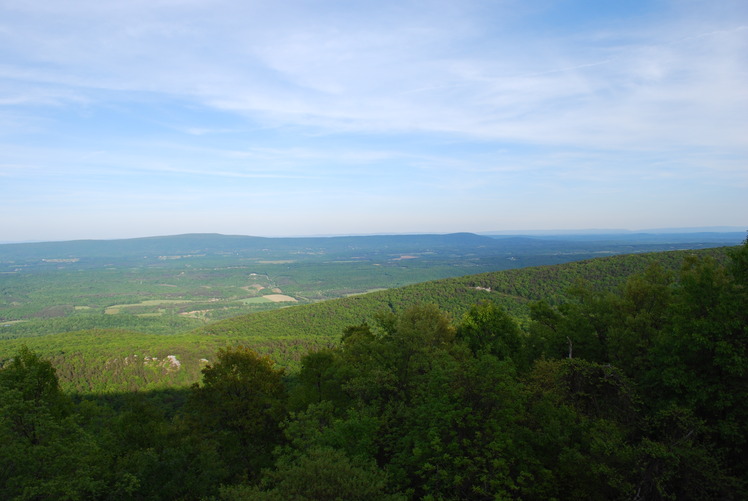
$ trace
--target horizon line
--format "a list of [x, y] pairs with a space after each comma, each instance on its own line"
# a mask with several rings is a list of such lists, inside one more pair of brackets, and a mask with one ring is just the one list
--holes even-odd
[[36, 240], [2, 241], [0, 245], [76, 242], [85, 241], [108, 241], [131, 240], [153, 238], [164, 238], [197, 235], [210, 235], [232, 237], [250, 237], [271, 239], [300, 238], [329, 238], [383, 236], [436, 235], [472, 234], [482, 236], [580, 236], [636, 234], [738, 233], [748, 233], [748, 225], [745, 226], [719, 226], [685, 227], [648, 228], [640, 229], [606, 228], [564, 229], [512, 230], [468, 231], [433, 232], [388, 232], [354, 233], [304, 234], [293, 234], [273, 236], [209, 232], [190, 232], [184, 233], [105, 238], [75, 238], [59, 240]]

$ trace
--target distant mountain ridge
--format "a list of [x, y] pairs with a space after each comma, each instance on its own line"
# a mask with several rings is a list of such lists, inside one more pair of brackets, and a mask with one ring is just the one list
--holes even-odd
[[505, 253], [535, 251], [542, 247], [552, 247], [555, 251], [578, 250], [583, 247], [636, 244], [685, 244], [736, 245], [745, 240], [745, 232], [655, 233], [628, 233], [557, 235], [491, 235], [462, 232], [461, 233], [315, 237], [267, 237], [202, 233], [109, 240], [75, 240], [71, 241], [0, 244], [0, 261], [17, 260], [117, 257], [151, 257], [163, 255], [215, 254], [273, 252], [285, 254], [301, 252], [335, 255], [361, 252], [423, 252], [473, 249], [479, 253]]
[[477, 232], [482, 235], [518, 235], [541, 236], [570, 236], [593, 235], [658, 234], [682, 234], [705, 233], [740, 233], [744, 234], [748, 228], [748, 225], [744, 226], [713, 226], [691, 227], [676, 227], [654, 228], [632, 230], [620, 228], [602, 228], [543, 230], [502, 230], [481, 232]]
[[279, 251], [290, 251], [300, 249], [326, 250], [330, 252], [360, 249], [386, 249], [392, 247], [407, 249], [422, 249], [430, 247], [458, 247], [488, 245], [492, 246], [496, 245], [495, 238], [469, 233], [453, 233], [453, 234], [391, 235], [337, 237], [310, 237], [276, 238], [252, 236], [212, 234], [191, 234], [111, 240], [77, 240], [61, 242], [49, 242], [0, 244], [0, 259], [15, 256], [43, 258], [55, 255], [61, 257], [113, 257], [136, 256], [147, 254], [180, 253], [213, 253], [262, 250], [268, 248]]
[[[733, 231], [731, 232], [664, 232], [660, 233], [652, 232], [604, 233], [564, 234], [529, 235], [524, 238], [548, 241], [583, 242], [594, 242], [601, 243], [624, 242], [631, 244], [659, 244], [670, 243], [674, 244], [683, 243], [705, 242], [719, 243], [727, 245], [735, 245], [746, 239], [746, 231]], [[497, 239], [515, 238], [515, 235], [489, 235]]]

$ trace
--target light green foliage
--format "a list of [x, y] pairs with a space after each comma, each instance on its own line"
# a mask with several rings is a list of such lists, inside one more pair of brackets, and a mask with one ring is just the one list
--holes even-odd
[[521, 354], [523, 337], [515, 321], [500, 307], [493, 303], [484, 302], [474, 306], [463, 316], [457, 332], [457, 337], [468, 345], [473, 354], [488, 353], [502, 359], [513, 357], [517, 358]]
[[424, 349], [436, 349], [445, 347], [451, 344], [454, 340], [456, 332], [448, 316], [443, 313], [435, 303], [410, 307], [397, 317], [392, 330], [386, 332], [384, 339], [407, 350]]
[[[212, 235], [184, 235], [175, 237], [102, 242], [63, 242], [40, 244], [0, 245], [0, 339], [44, 335], [98, 328], [117, 328], [162, 335], [188, 331], [210, 321], [279, 308], [287, 305], [262, 300], [279, 288], [303, 304], [453, 276], [526, 266], [539, 262], [558, 262], [558, 258], [532, 255], [538, 251], [526, 249], [514, 262], [504, 259], [505, 245], [491, 238], [466, 235], [443, 236], [359, 237], [331, 239], [266, 239]], [[565, 260], [582, 259], [584, 255], [568, 256]], [[405, 254], [413, 255], [414, 259], [399, 259]]]

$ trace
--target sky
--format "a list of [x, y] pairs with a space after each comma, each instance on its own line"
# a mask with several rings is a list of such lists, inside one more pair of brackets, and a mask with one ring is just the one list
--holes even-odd
[[138, 0], [103, 2], [99, 0], [0, 0], [0, 242], [120, 238], [202, 232], [267, 236], [474, 232], [604, 228], [627, 229], [748, 225], [748, 3], [743, 0], [624, 0], [358, 1]]

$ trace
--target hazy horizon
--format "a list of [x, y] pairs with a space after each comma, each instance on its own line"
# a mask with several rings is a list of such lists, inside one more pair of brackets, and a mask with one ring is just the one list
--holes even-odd
[[547, 1], [383, 2], [284, 2], [278, 4], [223, 0], [207, 4], [180, 0], [106, 3], [77, 0], [62, 3], [34, 1], [1, 4], [0, 10], [0, 242], [127, 238], [194, 233], [273, 236], [580, 231], [591, 228], [748, 227], [748, 3], [738, 0], [634, 0], [629, 2]]
[[87, 241], [122, 240], [167, 237], [187, 235], [215, 235], [237, 237], [281, 238], [325, 238], [348, 237], [385, 236], [434, 235], [442, 235], [460, 233], [471, 233], [484, 236], [509, 236], [560, 237], [601, 236], [651, 234], [661, 235], [674, 234], [695, 234], [702, 233], [723, 234], [748, 233], [748, 228], [739, 226], [717, 226], [713, 227], [667, 228], [618, 229], [614, 228], [604, 229], [567, 229], [545, 230], [501, 230], [481, 232], [450, 232], [446, 233], [430, 232], [417, 232], [399, 233], [395, 232], [344, 234], [294, 234], [274, 236], [242, 234], [229, 234], [209, 232], [153, 235], [138, 235], [113, 238], [93, 239], [86, 238], [78, 239], [48, 240], [6, 241], [0, 240], [0, 245], [11, 244], [40, 243], [49, 243], [75, 241]]

